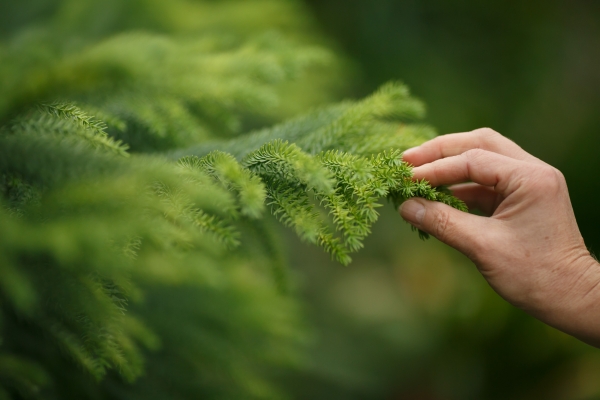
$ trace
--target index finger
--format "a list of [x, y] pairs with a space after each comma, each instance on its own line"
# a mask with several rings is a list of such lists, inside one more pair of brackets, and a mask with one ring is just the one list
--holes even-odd
[[444, 158], [413, 169], [414, 179], [425, 179], [433, 186], [457, 184], [471, 181], [484, 186], [493, 187], [494, 191], [506, 197], [516, 190], [522, 180], [523, 167], [527, 165], [523, 161], [510, 158], [496, 153], [478, 149], [473, 149], [456, 156]]
[[410, 163], [415, 166], [419, 166], [443, 158], [459, 155], [469, 150], [476, 149], [481, 149], [503, 155], [518, 160], [529, 162], [545, 164], [544, 162], [529, 154], [514, 142], [489, 128], [482, 128], [469, 132], [448, 134], [437, 137], [417, 147], [405, 151], [403, 155], [403, 160]]

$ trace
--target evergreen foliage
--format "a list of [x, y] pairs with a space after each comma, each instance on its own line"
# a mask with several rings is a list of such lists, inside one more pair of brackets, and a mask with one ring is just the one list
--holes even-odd
[[[180, 399], [195, 398], [234, 399], [283, 397], [270, 378], [273, 369], [297, 367], [307, 332], [297, 300], [289, 291], [284, 263], [268, 214], [295, 230], [302, 239], [320, 245], [342, 264], [348, 264], [378, 217], [377, 209], [386, 197], [396, 205], [413, 195], [441, 201], [463, 210], [465, 205], [445, 192], [411, 179], [411, 167], [401, 160], [401, 151], [432, 136], [432, 129], [414, 122], [423, 116], [423, 107], [402, 84], [390, 83], [366, 99], [319, 108], [276, 126], [242, 133], [287, 116], [317, 100], [299, 93], [321, 85], [314, 72], [326, 76], [336, 70], [334, 57], [303, 32], [308, 24], [299, 4], [283, 0], [158, 2], [150, 0], [100, 2], [100, 0], [53, 2], [53, 16], [37, 26], [15, 27], [0, 46], [0, 85], [5, 89], [0, 100], [0, 220], [0, 293], [1, 299], [0, 398]], [[269, 32], [265, 14], [277, 16], [284, 34]], [[103, 25], [91, 24], [92, 10], [102, 10]]]

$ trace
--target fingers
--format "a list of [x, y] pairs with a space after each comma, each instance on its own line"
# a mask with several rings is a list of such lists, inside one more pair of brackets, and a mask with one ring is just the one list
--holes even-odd
[[487, 216], [493, 215], [496, 209], [503, 199], [504, 197], [489, 187], [480, 185], [475, 183], [467, 183], [465, 184], [461, 184], [450, 187], [452, 194], [465, 202], [469, 209], [477, 209]]
[[489, 128], [482, 128], [470, 132], [450, 134], [439, 136], [417, 147], [408, 150], [403, 153], [403, 160], [415, 166], [419, 166], [436, 160], [461, 154], [472, 149], [481, 149], [500, 154], [518, 160], [543, 164], [543, 162], [525, 151], [515, 143]]
[[418, 198], [414, 198], [403, 203], [399, 210], [402, 217], [408, 222], [420, 229], [434, 236], [441, 241], [455, 248], [470, 257], [476, 257], [482, 247], [483, 239], [487, 230], [484, 222], [485, 218], [462, 212], [442, 203], [430, 201]]
[[496, 192], [502, 195], [507, 196], [515, 190], [524, 171], [530, 170], [531, 164], [516, 160], [503, 155], [475, 148], [459, 155], [441, 159], [413, 169], [414, 179], [426, 179], [433, 186], [447, 185], [472, 181], [481, 185], [493, 187]]

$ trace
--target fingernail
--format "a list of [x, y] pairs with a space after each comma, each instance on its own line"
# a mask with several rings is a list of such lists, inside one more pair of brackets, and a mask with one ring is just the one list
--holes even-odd
[[420, 202], [413, 200], [409, 200], [400, 205], [399, 211], [402, 217], [409, 222], [414, 224], [421, 225], [425, 212], [425, 208]]
[[421, 167], [413, 167], [412, 170], [413, 176], [419, 176], [419, 172], [421, 169]]
[[405, 156], [410, 156], [411, 154], [416, 152], [416, 149], [419, 147], [415, 147], [408, 149], [403, 152], [402, 155], [403, 160]]

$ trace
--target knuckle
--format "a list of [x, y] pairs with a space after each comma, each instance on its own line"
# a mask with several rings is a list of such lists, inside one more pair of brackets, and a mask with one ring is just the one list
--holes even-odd
[[439, 239], [443, 240], [451, 235], [452, 225], [450, 215], [445, 211], [441, 210], [437, 210], [434, 214], [433, 219], [433, 230], [432, 234]]
[[488, 153], [487, 151], [480, 148], [474, 148], [476, 149], [471, 149], [463, 153], [464, 156], [469, 160], [477, 159], [483, 157]]
[[473, 133], [480, 138], [485, 140], [494, 139], [498, 137], [501, 137], [502, 135], [496, 131], [488, 127], [485, 127], [474, 130]]
[[563, 173], [559, 170], [557, 168], [551, 167], [554, 173], [555, 177], [555, 178], [561, 185], [566, 186], [566, 179]]
[[539, 189], [547, 193], [557, 193], [566, 189], [566, 181], [564, 176], [561, 171], [551, 166], [542, 166], [537, 169], [536, 174], [532, 174], [533, 179], [532, 181], [534, 185]]

